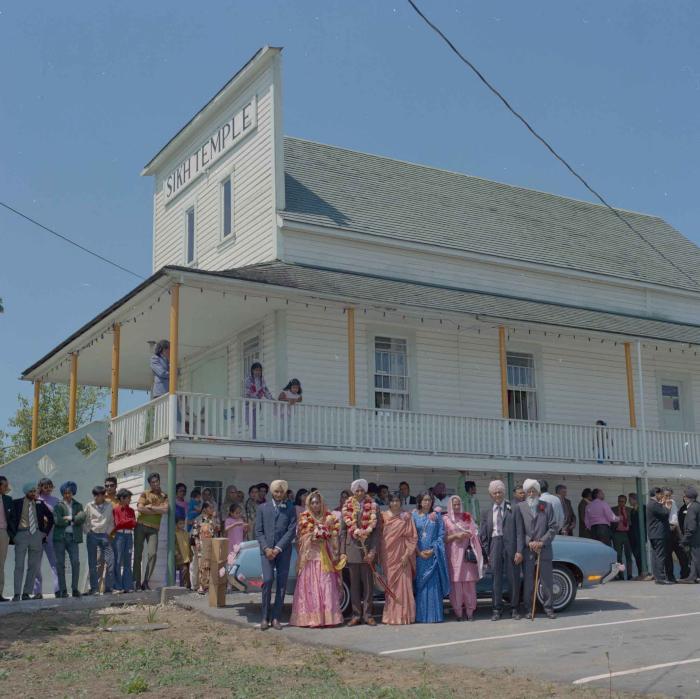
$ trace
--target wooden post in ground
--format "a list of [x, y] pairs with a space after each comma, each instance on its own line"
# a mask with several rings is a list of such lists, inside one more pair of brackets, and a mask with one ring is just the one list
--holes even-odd
[[210, 607], [224, 607], [226, 603], [225, 597], [226, 593], [228, 577], [225, 571], [222, 576], [221, 569], [225, 567], [228, 555], [228, 538], [213, 538], [211, 541], [210, 578], [208, 596]]

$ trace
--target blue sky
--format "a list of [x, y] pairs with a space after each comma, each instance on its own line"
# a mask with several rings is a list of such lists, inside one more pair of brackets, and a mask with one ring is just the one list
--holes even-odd
[[[27, 0], [21, 3], [0, 2], [0, 144], [0, 199], [145, 276], [151, 271], [152, 181], [138, 176], [142, 166], [262, 44], [284, 46], [284, 121], [287, 134], [431, 165], [583, 199], [588, 195], [526, 132], [416, 17], [405, 1], [340, 0], [253, 2], [43, 3]], [[700, 126], [700, 54], [697, 49], [700, 4], [692, 0], [659, 3], [635, 0], [444, 1], [419, 0], [420, 5], [556, 147], [616, 206], [658, 214], [700, 244]], [[0, 293], [7, 311], [0, 318], [0, 427], [15, 410], [17, 392], [30, 393], [30, 387], [16, 380], [22, 370], [137, 283], [136, 279], [96, 261], [0, 209]]]

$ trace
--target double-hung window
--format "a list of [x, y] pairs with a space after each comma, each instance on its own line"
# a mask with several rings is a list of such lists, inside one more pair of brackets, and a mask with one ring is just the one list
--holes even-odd
[[185, 215], [185, 263], [189, 265], [195, 263], [195, 256], [196, 252], [195, 247], [195, 210], [193, 206], [186, 210]]
[[376, 409], [409, 410], [410, 405], [409, 384], [408, 349], [406, 340], [381, 336], [376, 336], [374, 342], [375, 367], [374, 372], [374, 387], [375, 405]]
[[537, 394], [534, 358], [532, 354], [513, 352], [507, 352], [507, 377], [508, 411], [510, 419], [529, 420], [537, 420]]
[[224, 241], [230, 240], [233, 236], [233, 175], [230, 175], [220, 183], [221, 201], [221, 240]]

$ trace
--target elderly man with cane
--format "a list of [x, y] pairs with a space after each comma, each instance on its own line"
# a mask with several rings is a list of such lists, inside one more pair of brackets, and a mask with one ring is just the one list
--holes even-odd
[[526, 604], [532, 604], [531, 620], [535, 615], [537, 584], [541, 584], [544, 611], [549, 619], [556, 618], [553, 608], [553, 565], [552, 542], [557, 531], [557, 522], [552, 506], [547, 502], [540, 499], [540, 483], [533, 479], [526, 479], [523, 485], [526, 495], [526, 501], [516, 504], [517, 551], [523, 556], [524, 598]]

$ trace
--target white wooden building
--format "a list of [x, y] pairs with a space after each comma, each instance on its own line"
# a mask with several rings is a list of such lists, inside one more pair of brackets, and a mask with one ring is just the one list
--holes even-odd
[[[468, 470], [486, 500], [486, 483], [496, 475], [514, 481], [547, 474], [551, 484], [566, 482], [575, 503], [583, 486], [603, 486], [611, 498], [639, 487], [644, 479], [677, 484], [698, 480], [700, 457], [700, 250], [664, 221], [651, 215], [620, 212], [632, 229], [605, 207], [459, 174], [283, 136], [281, 50], [267, 47], [259, 51], [147, 164], [142, 173], [154, 179], [153, 275], [23, 372], [26, 380], [113, 386], [109, 471], [138, 493], [148, 471], [159, 470], [173, 482], [248, 485], [282, 475], [292, 488], [317, 486], [332, 504], [356, 472], [394, 488], [405, 478], [415, 492], [442, 479], [453, 487], [458, 470]], [[116, 404], [116, 388], [150, 389], [152, 342], [172, 337], [178, 369], [176, 392], [121, 415]], [[275, 395], [292, 376], [302, 380], [304, 403], [291, 409], [268, 400], [256, 406], [255, 432], [242, 395], [244, 376], [254, 360], [262, 361], [267, 382]]]

